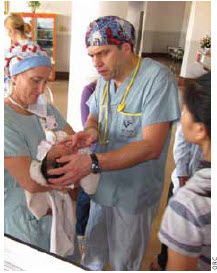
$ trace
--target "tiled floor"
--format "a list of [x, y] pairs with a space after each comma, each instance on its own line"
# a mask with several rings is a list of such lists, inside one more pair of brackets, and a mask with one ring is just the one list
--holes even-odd
[[[142, 270], [147, 271], [149, 270], [149, 266], [151, 262], [155, 259], [160, 249], [160, 243], [157, 237], [157, 232], [158, 232], [161, 220], [167, 201], [167, 195], [171, 178], [171, 174], [175, 166], [172, 154], [172, 150], [174, 141], [175, 125], [172, 129], [172, 135], [168, 155], [165, 172], [165, 177], [164, 188], [159, 209], [157, 216], [154, 221], [152, 229], [152, 233], [149, 244], [147, 252], [145, 256]], [[54, 97], [54, 103], [65, 118], [67, 113], [67, 103], [68, 91], [67, 93], [68, 85], [68, 81], [57, 80], [54, 82], [50, 82], [49, 84], [52, 90]], [[167, 66], [171, 64], [166, 60], [159, 60], [164, 62]]]

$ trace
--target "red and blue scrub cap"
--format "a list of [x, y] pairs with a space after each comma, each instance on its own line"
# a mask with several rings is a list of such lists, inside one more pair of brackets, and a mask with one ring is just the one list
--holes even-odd
[[135, 30], [133, 25], [129, 22], [116, 16], [105, 16], [97, 19], [90, 23], [90, 24], [86, 33], [86, 37], [85, 38], [87, 47], [91, 46], [110, 45], [120, 45], [124, 43], [128, 43], [134, 46], [135, 44]]
[[5, 56], [5, 65], [4, 65], [6, 73], [9, 78], [13, 76], [14, 75], [19, 74], [33, 68], [40, 66], [47, 66], [51, 67], [51, 61], [46, 52], [42, 47], [37, 44], [28, 42], [28, 43], [24, 44], [20, 44], [18, 43], [14, 45], [12, 45], [8, 51]]

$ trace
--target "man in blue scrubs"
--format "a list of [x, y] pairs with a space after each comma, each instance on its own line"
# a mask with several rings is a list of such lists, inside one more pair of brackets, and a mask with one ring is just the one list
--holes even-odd
[[92, 270], [104, 270], [107, 264], [110, 264], [112, 270], [140, 270], [150, 234], [151, 224], [158, 208], [163, 187], [165, 165], [170, 138], [172, 123], [180, 118], [180, 112], [178, 103], [177, 86], [174, 77], [167, 67], [150, 59], [142, 59], [134, 54], [133, 49], [135, 43], [134, 26], [127, 21], [115, 16], [104, 16], [90, 23], [86, 36], [86, 45], [92, 61], [100, 76], [94, 93], [89, 100], [90, 113], [83, 131], [68, 139], [77, 148], [99, 141], [95, 153], [88, 155], [82, 155], [76, 154], [63, 157], [58, 161], [68, 163], [63, 167], [49, 172], [53, 174], [66, 173], [61, 178], [49, 181], [55, 185], [61, 184], [66, 185], [78, 182], [81, 178], [91, 173], [96, 173], [100, 172], [101, 176], [97, 191], [91, 198], [90, 215], [86, 230], [86, 245], [81, 263]]

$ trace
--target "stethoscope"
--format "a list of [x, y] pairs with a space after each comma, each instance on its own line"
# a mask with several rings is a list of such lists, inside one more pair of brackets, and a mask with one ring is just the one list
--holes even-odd
[[[108, 103], [108, 96], [109, 82], [107, 82], [103, 96], [102, 102], [100, 105], [99, 117], [98, 128], [98, 135], [99, 143], [104, 146], [107, 144], [108, 144]], [[139, 57], [134, 73], [128, 86], [127, 87], [123, 97], [120, 103], [117, 107], [117, 112], [123, 114], [123, 115], [136, 116], [141, 116], [141, 113], [136, 113], [124, 112], [124, 110], [126, 106], [126, 98], [129, 93], [130, 89], [132, 86], [135, 78], [138, 72], [140, 65], [141, 61], [141, 57]], [[102, 127], [101, 123], [103, 108], [106, 107], [105, 120], [105, 126], [103, 136], [103, 138], [101, 138], [101, 127]], [[106, 105], [105, 103], [106, 100]]]

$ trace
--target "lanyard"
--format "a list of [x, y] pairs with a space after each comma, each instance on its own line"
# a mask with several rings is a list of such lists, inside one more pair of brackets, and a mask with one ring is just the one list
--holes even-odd
[[[108, 133], [108, 94], [109, 82], [107, 82], [105, 89], [105, 91], [103, 95], [103, 99], [101, 104], [100, 105], [99, 117], [98, 128], [98, 136], [100, 144], [104, 146], [105, 145], [108, 143], [108, 137], [107, 139]], [[134, 73], [128, 86], [127, 87], [123, 97], [120, 103], [117, 108], [117, 112], [118, 112], [125, 115], [136, 116], [141, 116], [141, 113], [134, 113], [124, 112], [124, 110], [126, 106], [126, 98], [129, 93], [130, 89], [132, 86], [134, 82], [134, 80], [138, 72], [140, 65], [141, 61], [141, 57], [139, 57]], [[105, 107], [106, 107], [105, 124], [103, 139], [101, 137], [101, 128], [102, 126], [101, 121], [103, 109]], [[104, 105], [105, 103], [105, 99], [106, 101], [106, 105]]]
[[[19, 104], [15, 101], [12, 99], [11, 95], [9, 96], [8, 97], [11, 103], [28, 112], [37, 116], [40, 118], [46, 118], [47, 116], [46, 110], [47, 108], [47, 100], [45, 94], [40, 94], [42, 95], [39, 95], [37, 102], [32, 104], [29, 104], [27, 108], [26, 108]], [[50, 97], [51, 102], [53, 103], [53, 95], [51, 89], [47, 86], [48, 93]], [[44, 105], [44, 108], [42, 112], [42, 106], [41, 109], [37, 106], [40, 104], [40, 105]]]
[[8, 98], [12, 104], [13, 104], [24, 110], [29, 112], [30, 113], [27, 108], [26, 108], [14, 101], [11, 97], [10, 95]]
[[[39, 113], [35, 113], [19, 104], [11, 98], [11, 96], [8, 97], [8, 98], [12, 104], [13, 104], [24, 110], [28, 111], [28, 112], [33, 114], [38, 117], [40, 124], [46, 136], [46, 132], [51, 131], [55, 128], [57, 127], [57, 123], [54, 116], [47, 116], [47, 114], [45, 115], [40, 115]], [[48, 88], [50, 95], [52, 101], [53, 101], [53, 97], [51, 92]]]

